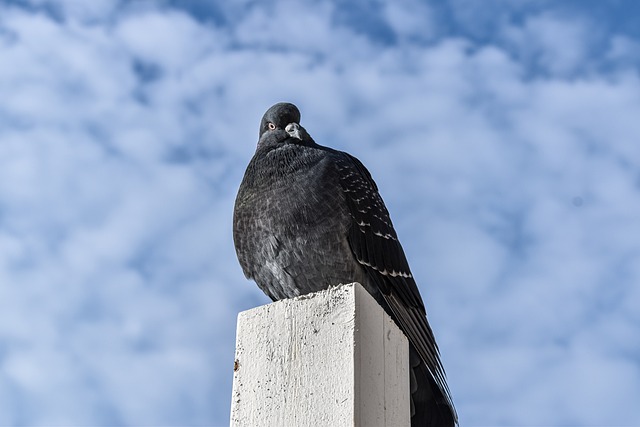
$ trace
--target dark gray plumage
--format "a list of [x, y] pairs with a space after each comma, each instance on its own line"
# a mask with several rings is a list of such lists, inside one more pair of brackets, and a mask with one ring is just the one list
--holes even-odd
[[235, 202], [233, 235], [238, 258], [246, 276], [251, 279], [274, 301], [318, 291], [340, 283], [360, 282], [390, 315], [409, 339], [411, 364], [412, 426], [453, 426], [458, 422], [446, 382], [435, 339], [426, 318], [424, 305], [387, 211], [372, 177], [359, 160], [349, 154], [316, 144], [300, 123], [300, 112], [293, 104], [279, 103], [267, 110], [261, 121], [257, 149], [247, 168]]

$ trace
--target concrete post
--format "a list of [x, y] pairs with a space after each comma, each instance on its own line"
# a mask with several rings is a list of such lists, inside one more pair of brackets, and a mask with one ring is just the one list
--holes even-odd
[[274, 426], [348, 426], [369, 427], [386, 426], [401, 427], [410, 425], [408, 350], [408, 340], [383, 310], [361, 285], [353, 283], [313, 294], [276, 302], [240, 313], [238, 319], [236, 351], [231, 412], [231, 427]]

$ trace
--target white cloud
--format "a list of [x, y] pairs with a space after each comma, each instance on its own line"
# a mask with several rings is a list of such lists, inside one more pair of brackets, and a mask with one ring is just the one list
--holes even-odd
[[640, 44], [638, 41], [626, 36], [619, 35], [611, 37], [610, 42], [609, 50], [607, 53], [607, 58], [615, 63], [621, 63], [629, 65], [637, 64], [640, 50]]
[[523, 59], [553, 75], [562, 77], [572, 75], [576, 73], [582, 74], [589, 70], [590, 47], [595, 39], [593, 28], [589, 28], [588, 24], [578, 19], [568, 19], [555, 16], [551, 14], [543, 14], [533, 16], [527, 19], [523, 26], [512, 25], [505, 27], [504, 36], [508, 44], [512, 44], [518, 54], [522, 55]]
[[55, 10], [56, 14], [68, 19], [93, 22], [102, 20], [111, 15], [115, 12], [118, 6], [122, 3], [121, 0], [93, 0], [89, 2], [81, 0], [25, 0], [24, 3], [37, 8], [43, 7]]
[[154, 11], [131, 15], [119, 22], [114, 31], [116, 36], [122, 40], [122, 45], [137, 59], [159, 66], [163, 72], [178, 73], [185, 73], [199, 60], [216, 47], [225, 47], [227, 39], [224, 33], [216, 31], [215, 27], [207, 27], [197, 22], [184, 12], [172, 11], [161, 13]]
[[406, 1], [404, 2], [389, 2], [384, 4], [384, 10], [388, 21], [396, 35], [412, 40], [425, 41], [433, 38], [437, 32], [441, 29], [431, 10], [428, 5], [423, 2], [413, 1]]

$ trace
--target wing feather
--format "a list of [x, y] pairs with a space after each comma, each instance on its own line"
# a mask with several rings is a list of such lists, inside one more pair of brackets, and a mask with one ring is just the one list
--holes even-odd
[[352, 219], [352, 223], [348, 238], [351, 249], [358, 262], [364, 266], [369, 278], [377, 286], [395, 319], [424, 362], [434, 382], [455, 419], [455, 412], [434, 335], [427, 321], [425, 307], [386, 208], [379, 194], [378, 189], [370, 174], [361, 162], [349, 154], [336, 151], [336, 163], [340, 176], [342, 188], [346, 197]]

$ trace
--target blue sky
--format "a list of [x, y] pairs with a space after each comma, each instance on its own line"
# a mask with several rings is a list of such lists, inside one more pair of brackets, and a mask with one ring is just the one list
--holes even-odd
[[462, 425], [640, 425], [640, 309], [640, 72], [640, 6], [634, 1], [378, 1], [265, 2], [16, 0], [0, 3], [0, 425], [13, 426], [214, 426], [228, 424], [237, 312], [268, 302], [254, 284], [245, 280], [235, 258], [231, 234], [232, 206], [244, 169], [254, 151], [260, 117], [271, 104], [285, 100], [300, 106], [303, 124], [319, 143], [351, 152], [367, 165], [380, 187], [420, 287], [439, 345]]

